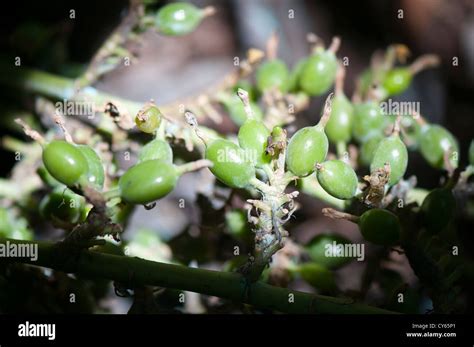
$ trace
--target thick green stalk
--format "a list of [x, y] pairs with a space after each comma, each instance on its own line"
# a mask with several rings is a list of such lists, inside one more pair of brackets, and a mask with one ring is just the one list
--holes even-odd
[[64, 254], [61, 254], [61, 248], [56, 244], [45, 242], [22, 241], [7, 239], [0, 239], [0, 245], [25, 243], [38, 245], [38, 257], [35, 262], [27, 258], [2, 258], [8, 261], [30, 264], [50, 268], [61, 271], [80, 274], [86, 277], [106, 278], [133, 286], [148, 285], [185, 290], [219, 297], [233, 301], [246, 303], [262, 309], [266, 309], [289, 313], [328, 313], [351, 314], [389, 314], [393, 312], [361, 304], [354, 303], [352, 299], [336, 298], [312, 294], [276, 287], [260, 282], [250, 284], [245, 281], [242, 275], [236, 273], [212, 271], [150, 261], [138, 258], [112, 255], [83, 250], [77, 257], [71, 257], [65, 261]]
[[102, 92], [92, 87], [84, 87], [79, 93], [75, 93], [75, 81], [72, 79], [56, 75], [46, 72], [21, 66], [14, 66], [6, 65], [3, 60], [0, 64], [0, 83], [12, 87], [32, 93], [42, 95], [50, 98], [62, 100], [84, 101], [95, 102], [98, 106], [112, 100], [117, 101], [128, 109], [130, 114], [134, 114], [143, 106], [142, 103], [132, 101], [120, 98], [110, 94]]

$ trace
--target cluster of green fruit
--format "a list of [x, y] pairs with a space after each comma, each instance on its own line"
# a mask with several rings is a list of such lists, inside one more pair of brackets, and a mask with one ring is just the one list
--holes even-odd
[[[315, 173], [320, 186], [329, 194], [337, 199], [346, 200], [354, 198], [358, 191], [358, 177], [347, 160], [337, 159], [327, 160], [329, 144], [345, 147], [351, 140], [359, 144], [361, 163], [369, 166], [372, 173], [390, 163], [389, 187], [399, 182], [404, 176], [408, 162], [408, 149], [398, 131], [401, 123], [383, 114], [380, 104], [381, 99], [369, 99], [359, 102], [351, 102], [344, 93], [342, 87], [336, 85], [336, 92], [330, 106], [326, 105], [325, 111], [318, 124], [300, 129], [290, 138], [286, 151], [286, 170], [298, 177], [303, 178]], [[279, 137], [284, 130], [278, 126], [271, 130], [264, 124], [262, 111], [254, 99], [249, 98], [247, 106], [236, 98], [223, 100], [232, 118], [239, 121], [238, 144], [224, 138], [206, 139], [205, 158], [212, 162], [210, 169], [217, 179], [232, 188], [245, 188], [252, 185], [260, 169], [268, 168], [273, 158], [268, 148], [270, 139]], [[44, 146], [43, 161], [46, 169], [62, 186], [56, 188], [41, 204], [46, 211], [48, 206], [57, 206], [59, 201], [69, 209], [54, 213], [45, 211], [45, 215], [75, 223], [84, 219], [84, 199], [65, 187], [91, 187], [101, 191], [104, 183], [104, 169], [100, 158], [91, 147], [55, 140]], [[310, 56], [302, 60], [290, 71], [283, 61], [273, 58], [263, 63], [255, 73], [255, 96], [274, 90], [283, 93], [303, 93], [309, 96], [319, 96], [328, 92], [336, 80], [340, 67], [334, 49], [316, 47]], [[147, 204], [168, 195], [176, 186], [179, 176], [186, 172], [179, 166], [173, 164], [173, 151], [166, 140], [157, 136], [140, 150], [138, 162], [124, 173], [118, 181], [119, 196], [123, 202], [134, 204]], [[453, 153], [451, 165], [456, 167], [458, 158], [458, 145], [454, 137], [442, 126], [429, 124], [418, 117], [418, 122], [411, 117], [403, 116], [408, 119], [421, 153], [431, 165], [437, 168], [446, 168], [446, 152]], [[202, 10], [186, 3], [174, 3], [160, 8], [155, 23], [161, 32], [171, 35], [180, 35], [188, 33], [196, 27], [204, 15]], [[399, 224], [396, 216], [384, 209], [372, 209], [363, 214], [359, 220], [362, 233], [367, 240], [382, 244], [390, 244], [399, 239]], [[413, 78], [412, 71], [404, 67], [396, 67], [388, 71], [382, 77], [383, 98], [404, 92]], [[156, 105], [148, 104], [136, 116], [136, 125], [144, 133], [155, 134], [161, 125], [162, 115]], [[422, 209], [426, 211], [436, 210], [429, 195]], [[380, 229], [379, 225], [386, 225], [384, 240], [378, 240]], [[389, 137], [384, 134], [389, 125], [395, 129]], [[253, 86], [246, 81], [240, 81], [253, 90]], [[365, 72], [361, 80], [370, 80]], [[71, 211], [71, 206], [78, 210]]]

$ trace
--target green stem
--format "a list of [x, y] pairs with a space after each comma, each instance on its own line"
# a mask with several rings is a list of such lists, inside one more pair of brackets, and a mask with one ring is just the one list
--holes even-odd
[[344, 156], [347, 151], [347, 146], [346, 142], [342, 141], [338, 141], [336, 145], [337, 155], [338, 158], [344, 160]]
[[76, 273], [87, 277], [104, 278], [130, 285], [130, 287], [147, 285], [179, 289], [219, 297], [233, 301], [246, 303], [259, 308], [289, 313], [327, 313], [350, 314], [393, 314], [394, 312], [353, 302], [352, 299], [330, 297], [306, 293], [272, 286], [261, 282], [247, 283], [241, 274], [215, 271], [149, 261], [144, 259], [119, 256], [83, 250], [76, 256], [65, 262], [64, 257], [60, 256], [61, 248], [56, 244], [45, 242], [22, 241], [7, 239], [0, 239], [0, 245], [5, 248], [14, 244], [23, 244], [38, 245], [37, 261], [33, 261], [29, 258], [1, 258], [5, 261], [29, 264], [49, 268], [68, 273]]
[[268, 164], [263, 164], [262, 167], [262, 169], [265, 173], [270, 183], [272, 183], [275, 175], [270, 165]]
[[74, 80], [38, 70], [25, 67], [16, 67], [6, 64], [3, 60], [0, 63], [0, 84], [20, 89], [28, 92], [45, 96], [55, 99], [61, 100], [88, 101], [93, 102], [98, 106], [112, 100], [119, 102], [131, 112], [130, 114], [135, 114], [143, 105], [141, 103], [119, 98], [113, 95], [99, 91], [92, 87], [87, 87], [76, 93]]

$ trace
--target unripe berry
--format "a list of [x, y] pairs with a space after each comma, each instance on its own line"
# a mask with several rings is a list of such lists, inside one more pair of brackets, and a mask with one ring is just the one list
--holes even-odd
[[228, 140], [218, 139], [207, 144], [205, 157], [213, 163], [213, 165], [210, 169], [213, 174], [223, 183], [232, 188], [242, 188], [246, 187], [251, 179], [255, 177], [255, 169], [253, 163], [246, 158], [245, 152], [239, 146]]
[[391, 245], [397, 242], [400, 237], [400, 225], [398, 217], [388, 210], [375, 208], [376, 209], [371, 209], [363, 213], [358, 220], [358, 224], [363, 237], [368, 241], [380, 245]]
[[317, 171], [317, 178], [320, 184], [327, 193], [339, 199], [350, 199], [355, 196], [358, 184], [358, 178], [352, 167], [340, 160], [330, 160], [316, 165]]
[[43, 162], [46, 168], [51, 175], [60, 182], [68, 186], [72, 186], [79, 182], [80, 178], [88, 172], [88, 163], [81, 150], [76, 146], [65, 141], [59, 140], [53, 140], [44, 147], [42, 157]]

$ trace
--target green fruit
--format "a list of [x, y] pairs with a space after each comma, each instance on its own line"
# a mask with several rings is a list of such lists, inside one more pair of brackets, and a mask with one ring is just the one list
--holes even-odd
[[386, 91], [388, 96], [399, 94], [406, 90], [409, 86], [412, 80], [413, 76], [409, 69], [404, 67], [396, 68], [389, 71], [384, 77], [382, 84], [383, 87]]
[[82, 221], [83, 211], [85, 208], [85, 201], [84, 197], [80, 196], [63, 186], [64, 187], [58, 187], [49, 194], [44, 197], [40, 203], [39, 208], [40, 213], [43, 218], [53, 221], [53, 222], [58, 221], [70, 223], [76, 223]]
[[374, 155], [370, 168], [372, 173], [378, 169], [383, 168], [385, 163], [390, 163], [390, 170], [389, 185], [395, 185], [403, 176], [405, 174], [408, 162], [408, 152], [405, 145], [398, 135], [392, 135], [381, 140], [376, 149]]
[[456, 202], [451, 190], [446, 188], [437, 188], [429, 193], [424, 200], [421, 206], [421, 210], [423, 222], [430, 233], [437, 233], [446, 228], [446, 227], [453, 218], [456, 210]]
[[359, 142], [363, 143], [367, 139], [375, 133], [382, 135], [385, 124], [385, 119], [382, 111], [378, 103], [374, 101], [369, 101], [364, 103], [355, 105], [354, 110], [353, 135], [355, 139]]
[[87, 160], [77, 146], [61, 140], [54, 140], [47, 144], [43, 150], [42, 159], [45, 166], [49, 173], [56, 179], [67, 186], [71, 186], [79, 182], [80, 178], [88, 172], [88, 167]]
[[143, 162], [149, 160], [161, 160], [172, 164], [173, 158], [173, 153], [171, 148], [168, 142], [164, 140], [158, 139], [154, 139], [143, 146], [138, 155], [138, 161]]
[[320, 184], [327, 193], [337, 198], [346, 200], [354, 197], [357, 190], [358, 182], [357, 176], [351, 166], [340, 160], [330, 160], [317, 165], [317, 178]]
[[375, 208], [376, 209], [371, 209], [363, 213], [360, 217], [358, 222], [359, 228], [364, 238], [369, 242], [380, 245], [391, 245], [397, 242], [400, 237], [400, 225], [398, 217], [388, 210]]
[[426, 125], [422, 127], [419, 139], [419, 143], [421, 154], [428, 162], [432, 166], [440, 169], [445, 168], [444, 159], [445, 152], [449, 151], [452, 153], [450, 157], [451, 164], [456, 168], [458, 164], [459, 147], [457, 141], [449, 131], [443, 127], [438, 125]]
[[251, 234], [246, 212], [241, 209], [233, 209], [233, 210], [226, 212], [225, 216], [226, 228], [228, 232], [239, 239], [247, 239]]
[[308, 94], [312, 96], [320, 95], [328, 91], [334, 82], [337, 69], [337, 59], [333, 52], [326, 51], [320, 51], [307, 59], [301, 72], [299, 82], [301, 89]]
[[232, 87], [233, 95], [236, 95], [239, 89], [242, 89], [248, 92], [248, 96], [250, 101], [254, 101], [257, 100], [258, 96], [258, 91], [254, 85], [250, 82], [247, 80], [240, 80]]
[[262, 122], [257, 120], [249, 119], [240, 127], [238, 135], [238, 139], [240, 147], [248, 152], [248, 156], [252, 158], [252, 162], [259, 167], [266, 163], [270, 163], [271, 157], [266, 153], [266, 149], [268, 144], [268, 137], [270, 136], [270, 132]]
[[155, 21], [155, 25], [157, 29], [161, 34], [175, 36], [185, 35], [193, 31], [200, 23], [204, 16], [203, 10], [200, 9], [189, 3], [177, 2], [163, 6], [157, 13]]
[[128, 203], [137, 204], [146, 204], [162, 198], [171, 192], [176, 185], [179, 176], [175, 166], [171, 163], [160, 160], [149, 160], [140, 163], [128, 169], [119, 181], [119, 185], [122, 199]]
[[373, 79], [374, 75], [373, 71], [369, 68], [368, 68], [362, 72], [358, 79], [359, 83], [360, 92], [362, 96], [365, 96], [367, 93], [371, 88], [373, 84]]
[[297, 62], [297, 63], [293, 68], [290, 73], [287, 82], [288, 88], [287, 88], [289, 92], [296, 92], [300, 90], [299, 82], [300, 76], [306, 62], [306, 59], [302, 59]]
[[474, 165], [474, 140], [472, 140], [469, 147], [468, 154], [469, 163], [470, 165]]
[[292, 136], [288, 144], [287, 150], [286, 163], [288, 169], [296, 175], [302, 177], [309, 175], [314, 171], [316, 163], [320, 163], [325, 160], [328, 150], [328, 140], [323, 127], [318, 125], [311, 127], [306, 127], [299, 130]]
[[246, 187], [251, 179], [255, 177], [255, 169], [251, 161], [246, 157], [245, 152], [239, 146], [228, 140], [218, 139], [213, 141], [207, 146], [206, 150], [205, 157], [213, 163], [213, 165], [210, 169], [213, 174], [223, 183], [232, 188], [242, 188]]
[[421, 129], [421, 127], [415, 120], [412, 116], [403, 116], [400, 125], [404, 130], [402, 134], [401, 134], [404, 141], [409, 149], [413, 149], [414, 150], [418, 148], [418, 141]]
[[353, 107], [351, 103], [344, 94], [339, 94], [341, 95], [336, 95], [332, 101], [332, 108], [330, 117], [328, 123], [326, 124], [325, 131], [329, 140], [333, 143], [338, 144], [336, 143], [342, 142], [347, 143], [351, 138], [352, 133], [353, 115]]
[[337, 268], [351, 261], [352, 258], [343, 256], [340, 252], [340, 247], [344, 247], [345, 243], [349, 245], [350, 241], [339, 235], [327, 234], [320, 234], [312, 239], [305, 248], [312, 261], [325, 267], [332, 269]]
[[344, 200], [338, 199], [326, 192], [321, 186], [317, 179], [316, 175], [309, 175], [309, 176], [302, 178], [298, 181], [298, 186], [300, 191], [321, 201], [330, 206], [340, 209], [344, 209], [346, 206], [346, 201]]
[[228, 211], [225, 215], [226, 225], [228, 230], [233, 234], [239, 234], [244, 230], [245, 230], [248, 224], [246, 215], [244, 211], [239, 209], [233, 209], [235, 210]]
[[44, 183], [50, 187], [54, 187], [61, 186], [62, 184], [52, 176], [44, 166], [40, 166], [37, 170], [36, 172], [43, 182]]
[[159, 109], [153, 104], [146, 105], [142, 110], [141, 109], [135, 118], [135, 122], [140, 131], [147, 133], [154, 133], [158, 128], [161, 123], [162, 115]]
[[280, 60], [276, 59], [274, 60], [268, 61], [263, 64], [257, 69], [256, 76], [256, 85], [260, 92], [276, 88], [284, 93], [288, 87], [287, 82], [289, 74], [288, 69], [285, 63]]
[[375, 152], [379, 144], [384, 138], [381, 134], [376, 134], [375, 132], [375, 134], [364, 141], [359, 148], [360, 149], [359, 158], [360, 161], [363, 165], [368, 166], [372, 163]]
[[[243, 104], [241, 100], [236, 96], [235, 96], [223, 102], [232, 120], [235, 124], [240, 126], [244, 124], [247, 119], [247, 115]], [[250, 107], [253, 112], [254, 119], [259, 120], [263, 119], [263, 113], [259, 106], [255, 102], [250, 101]]]
[[336, 289], [336, 285], [333, 273], [322, 265], [315, 263], [306, 263], [299, 266], [298, 271], [303, 279], [311, 285], [317, 289], [321, 290], [323, 292], [331, 292]]
[[104, 184], [105, 176], [104, 169], [102, 161], [95, 151], [90, 146], [84, 145], [78, 145], [77, 147], [81, 152], [85, 158], [87, 162], [88, 166], [88, 170], [86, 176], [89, 183], [97, 187], [102, 188]]

